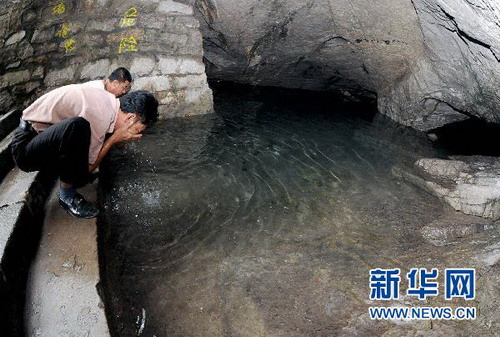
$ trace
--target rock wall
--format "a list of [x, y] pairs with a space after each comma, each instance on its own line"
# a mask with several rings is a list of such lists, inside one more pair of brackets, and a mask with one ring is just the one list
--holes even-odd
[[197, 14], [200, 18], [204, 40], [205, 57], [209, 78], [226, 79], [254, 84], [318, 90], [340, 90], [346, 93], [373, 95], [381, 88], [389, 86], [407, 74], [411, 64], [425, 53], [417, 17], [410, 1], [379, 0], [375, 6], [372, 1], [328, 0], [290, 1], [280, 0], [265, 2], [251, 0], [244, 3], [237, 3], [227, 0], [197, 0], [196, 4]]
[[426, 51], [426, 57], [418, 62], [404, 79], [387, 90], [383, 91], [379, 105], [380, 110], [399, 122], [423, 130], [427, 130], [474, 116], [492, 123], [500, 123], [500, 2], [496, 0], [413, 0], [423, 34]]
[[170, 0], [158, 1], [144, 1], [90, 0], [80, 1], [58, 0], [49, 2], [37, 0], [3, 1], [3, 7], [0, 11], [0, 45], [2, 49], [2, 57], [0, 61], [0, 113], [6, 113], [11, 107], [24, 107], [46, 91], [58, 86], [106, 77], [115, 67], [124, 66], [130, 70], [134, 79], [133, 89], [146, 89], [154, 92], [160, 102], [160, 112], [163, 117], [182, 116], [205, 113], [213, 109], [212, 94], [207, 83], [202, 56], [202, 41], [198, 21], [194, 18], [192, 6]]
[[428, 130], [453, 122], [476, 116], [490, 122], [499, 122], [500, 44], [500, 3], [496, 0], [360, 0], [311, 0], [307, 1], [289, 0], [235, 2], [228, 0], [192, 0], [202, 28], [208, 77], [215, 79], [224, 79], [253, 84], [342, 92], [347, 95], [377, 96], [379, 110], [399, 122], [421, 130]]

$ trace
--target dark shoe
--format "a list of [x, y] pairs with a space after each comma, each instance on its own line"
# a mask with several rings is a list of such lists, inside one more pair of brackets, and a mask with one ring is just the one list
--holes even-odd
[[95, 218], [99, 213], [98, 209], [95, 206], [84, 199], [83, 196], [78, 193], [76, 193], [72, 200], [68, 202], [59, 199], [59, 203], [62, 208], [66, 210], [69, 214], [77, 218], [87, 218], [85, 219]]

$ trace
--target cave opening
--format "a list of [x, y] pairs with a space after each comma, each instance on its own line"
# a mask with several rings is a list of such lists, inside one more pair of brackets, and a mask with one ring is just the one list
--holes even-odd
[[467, 156], [480, 155], [485, 156], [500, 157], [500, 125], [495, 123], [489, 123], [475, 117], [471, 117], [463, 121], [448, 124], [428, 132], [430, 138], [434, 140], [436, 145], [446, 149], [452, 155], [462, 155]]

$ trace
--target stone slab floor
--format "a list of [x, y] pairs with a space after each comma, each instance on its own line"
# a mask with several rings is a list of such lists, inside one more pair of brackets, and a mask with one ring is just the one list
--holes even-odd
[[[104, 313], [103, 305], [97, 293], [96, 285], [99, 281], [99, 274], [96, 235], [96, 219], [85, 220], [73, 218], [59, 207], [57, 188], [55, 188], [48, 202], [41, 240], [37, 255], [31, 266], [28, 282], [25, 318], [27, 336], [34, 337], [56, 336], [60, 337], [109, 336], [107, 324]], [[82, 191], [90, 200], [95, 199], [95, 190], [91, 185]]]

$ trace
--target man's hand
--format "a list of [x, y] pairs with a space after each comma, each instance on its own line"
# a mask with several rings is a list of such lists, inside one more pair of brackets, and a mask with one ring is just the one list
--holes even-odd
[[142, 138], [142, 133], [146, 126], [138, 120], [133, 120], [125, 126], [121, 128], [116, 130], [111, 137], [113, 139], [113, 143], [117, 143], [136, 140]]
[[95, 162], [89, 165], [89, 172], [93, 172], [97, 167], [101, 161], [103, 157], [107, 154], [114, 145], [118, 143], [136, 140], [142, 138], [142, 133], [146, 127], [143, 123], [136, 119], [128, 121], [128, 123], [120, 128], [115, 130], [113, 134], [104, 143], [101, 149]]

